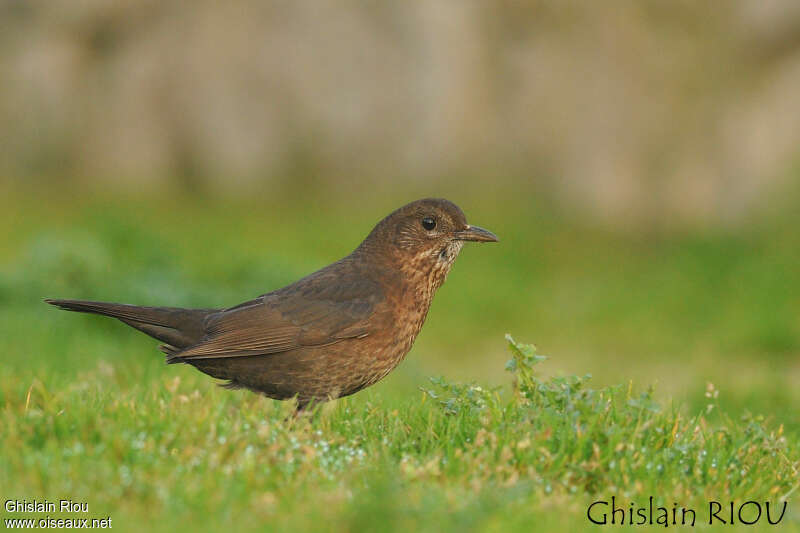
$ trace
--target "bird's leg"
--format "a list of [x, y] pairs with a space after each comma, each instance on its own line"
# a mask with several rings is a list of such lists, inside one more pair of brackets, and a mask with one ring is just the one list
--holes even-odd
[[296, 417], [306, 413], [306, 409], [311, 401], [307, 400], [303, 400], [298, 397], [294, 416]]
[[304, 400], [296, 397], [296, 404], [294, 412], [291, 414], [286, 416], [284, 420], [286, 422], [293, 421], [303, 416], [312, 414], [308, 408], [310, 404], [310, 400]]

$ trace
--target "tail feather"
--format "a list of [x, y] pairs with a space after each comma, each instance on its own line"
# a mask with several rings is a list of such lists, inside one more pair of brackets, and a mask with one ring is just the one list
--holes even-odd
[[205, 334], [204, 325], [207, 316], [218, 311], [217, 309], [191, 309], [164, 307], [146, 307], [115, 303], [76, 300], [56, 299], [44, 299], [45, 302], [65, 310], [98, 314], [115, 318], [165, 343], [171, 348], [183, 349], [200, 341]]
[[163, 344], [159, 346], [159, 350], [163, 352], [166, 356], [166, 364], [173, 364], [177, 363], [184, 362], [175, 356], [182, 351], [182, 348], [178, 347], [168, 344]]

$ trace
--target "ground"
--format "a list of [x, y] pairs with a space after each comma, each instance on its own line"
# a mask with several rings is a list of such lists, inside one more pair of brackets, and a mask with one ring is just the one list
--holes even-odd
[[[313, 416], [292, 419], [291, 406], [241, 391], [225, 391], [189, 367], [164, 365], [156, 342], [112, 320], [57, 311], [41, 302], [41, 297], [68, 297], [183, 306], [227, 306], [283, 285], [348, 253], [383, 215], [413, 197], [353, 203], [279, 197], [221, 198], [184, 196], [178, 203], [161, 193], [142, 192], [125, 196], [20, 190], [0, 200], [0, 327], [3, 363], [0, 367], [0, 491], [5, 499], [87, 502], [89, 511], [53, 517], [112, 518], [114, 529], [173, 529], [177, 527], [296, 530], [549, 530], [559, 526], [589, 527], [586, 510], [590, 502], [612, 498], [642, 506], [652, 494], [657, 505], [697, 508], [698, 527], [710, 501], [797, 501], [800, 478], [800, 298], [800, 236], [786, 214], [763, 214], [750, 223], [726, 229], [687, 228], [677, 231], [607, 229], [547, 209], [523, 197], [450, 196], [466, 211], [469, 221], [497, 232], [499, 245], [466, 247], [436, 299], [420, 338], [406, 361], [383, 382], [353, 397], [321, 406]], [[800, 506], [791, 502], [779, 530], [800, 530]], [[532, 341], [550, 358], [540, 363], [526, 345]], [[521, 343], [509, 345], [508, 331]]]

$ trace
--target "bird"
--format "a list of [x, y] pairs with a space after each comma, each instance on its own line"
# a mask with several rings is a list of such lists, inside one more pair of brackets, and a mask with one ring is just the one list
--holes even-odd
[[353, 394], [381, 380], [403, 360], [411, 348], [425, 320], [435, 292], [443, 284], [465, 242], [498, 242], [498, 237], [490, 231], [467, 223], [463, 210], [446, 199], [427, 198], [408, 203], [383, 218], [351, 254], [291, 284], [232, 307], [194, 309], [140, 306], [117, 303], [47, 298], [43, 301], [61, 309], [110, 316], [164, 343], [160, 347], [168, 364], [187, 363], [205, 374], [224, 381], [219, 385], [231, 389], [248, 389], [276, 400], [295, 400], [298, 414], [309, 406]]

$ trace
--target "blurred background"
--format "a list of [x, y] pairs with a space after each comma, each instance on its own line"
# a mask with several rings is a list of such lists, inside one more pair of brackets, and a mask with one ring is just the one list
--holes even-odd
[[109, 320], [59, 313], [38, 301], [46, 295], [181, 306], [228, 306], [284, 285], [348, 253], [389, 211], [421, 196], [443, 196], [461, 205], [471, 221], [499, 233], [500, 245], [467, 247], [440, 293], [415, 348], [401, 368], [375, 389], [376, 394], [414, 395], [429, 374], [502, 383], [506, 331], [552, 355], [545, 372], [594, 374], [599, 383], [658, 383], [659, 391], [701, 404], [706, 383], [712, 381], [731, 410], [753, 409], [800, 428], [800, 219], [800, 2], [735, 0], [724, 8], [687, 1], [648, 1], [599, 4], [568, 2], [315, 2], [37, 1], [0, 1], [0, 254], [0, 346], [5, 356], [1, 371], [21, 380], [43, 375], [67, 381], [100, 361], [125, 368], [136, 379], [192, 370], [165, 368], [154, 342]]

